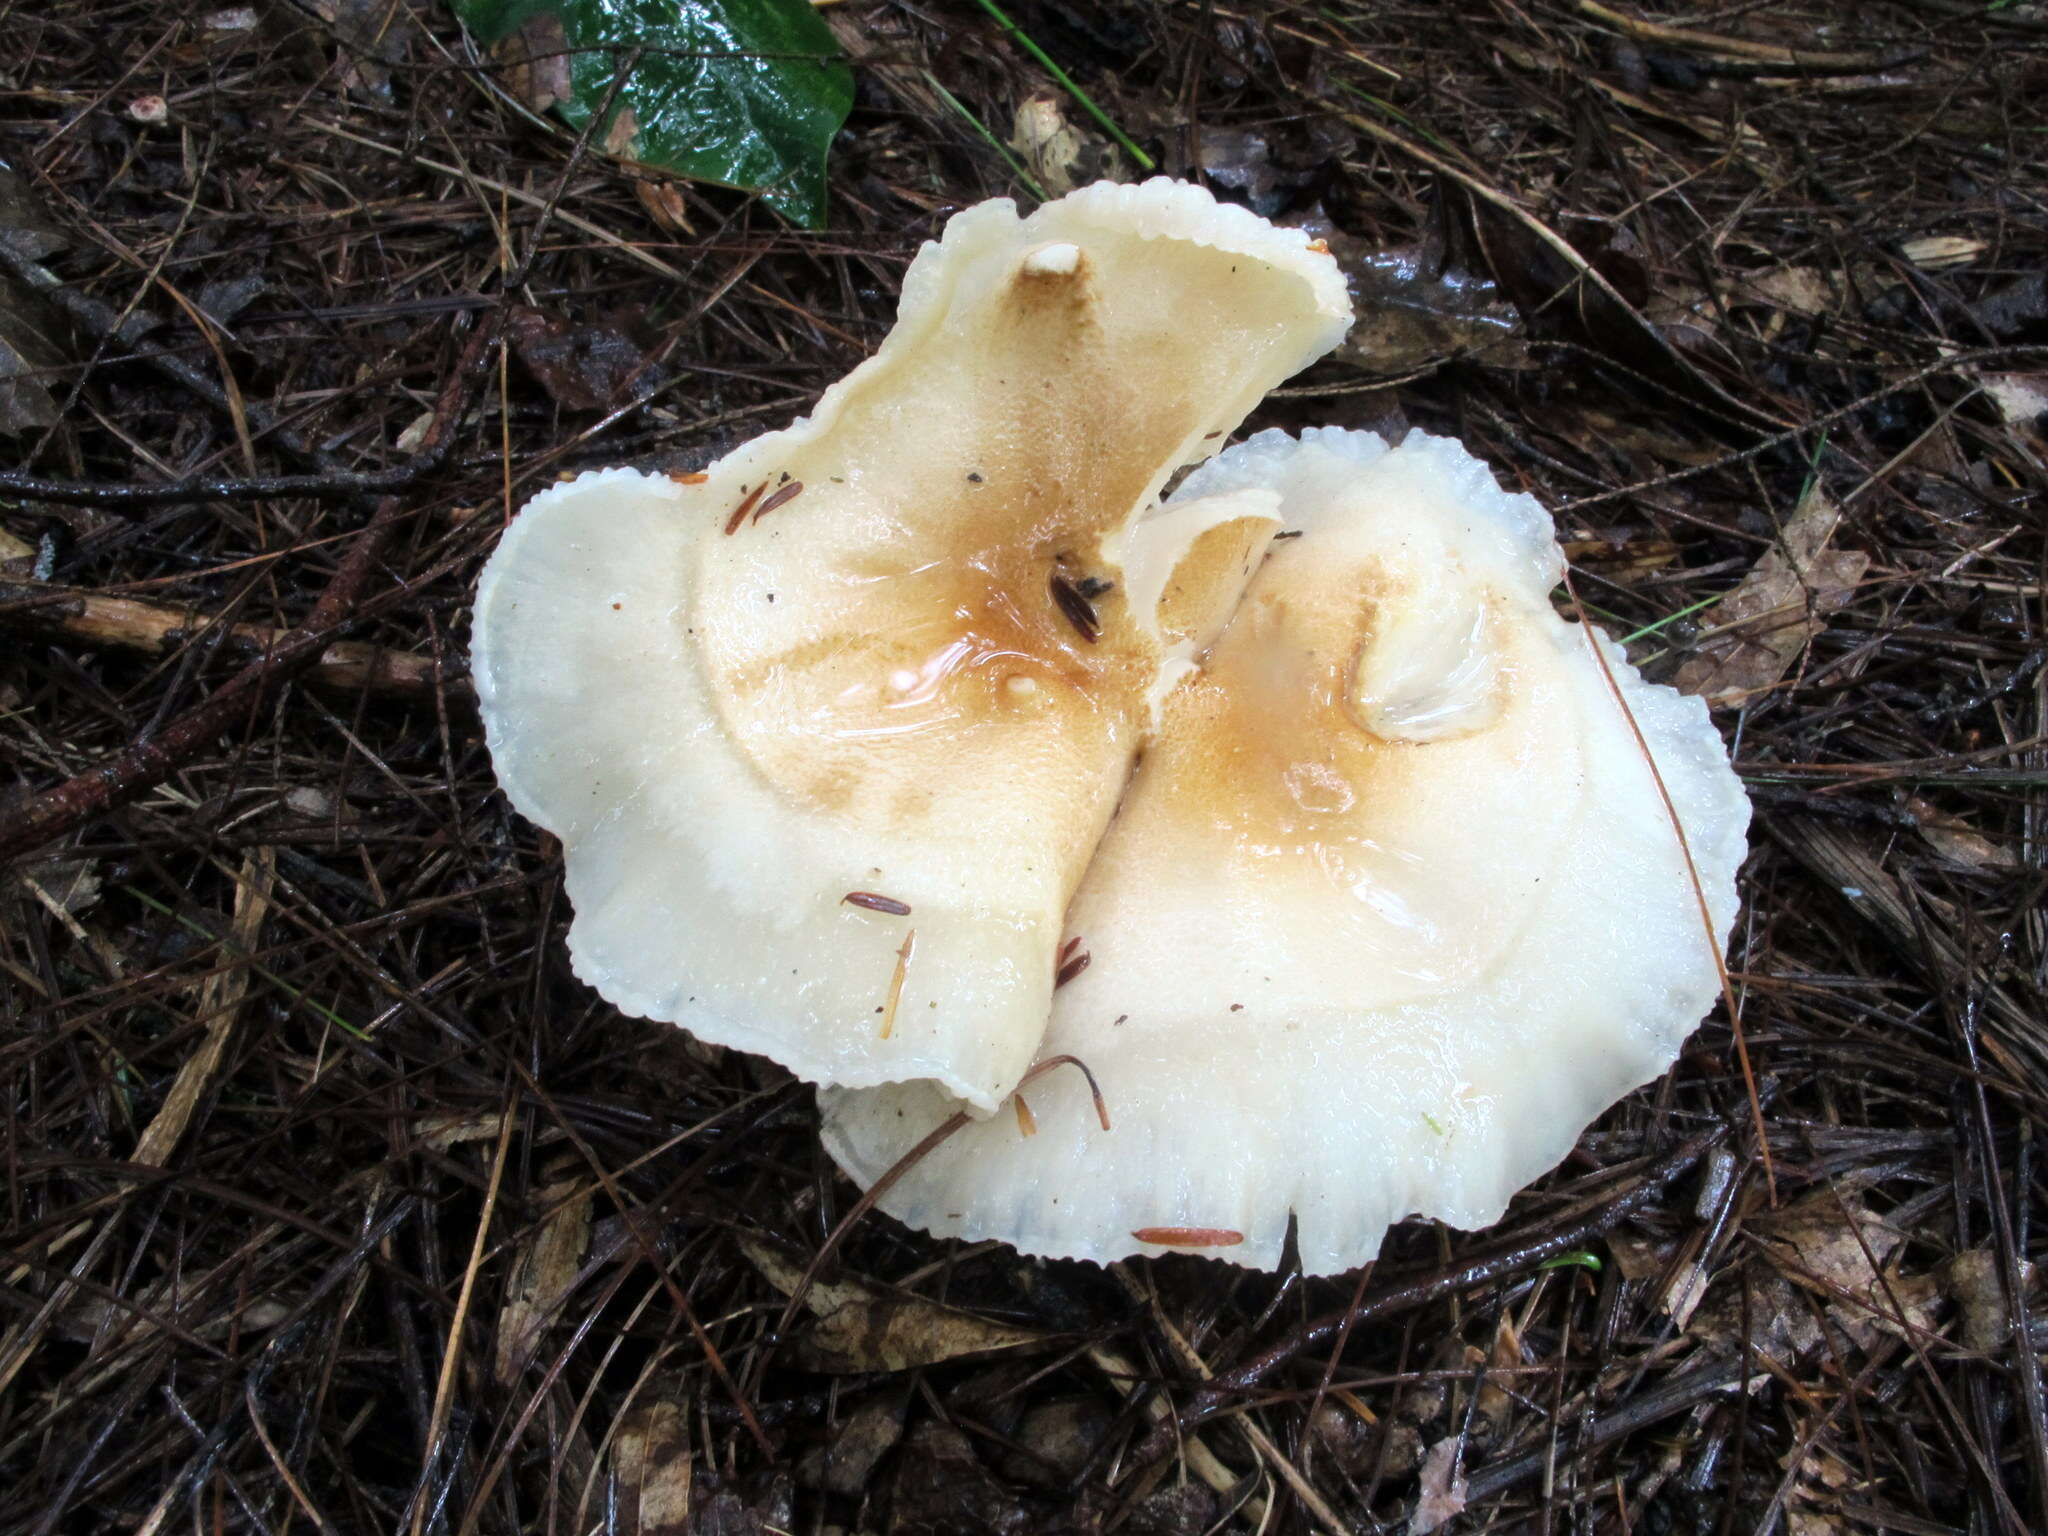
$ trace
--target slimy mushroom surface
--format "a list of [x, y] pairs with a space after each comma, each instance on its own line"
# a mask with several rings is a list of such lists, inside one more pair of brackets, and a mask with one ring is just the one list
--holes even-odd
[[[1050, 1072], [1024, 1090], [1031, 1113], [972, 1122], [906, 1172], [880, 1206], [910, 1224], [943, 1235], [1002, 1239], [1029, 1253], [1107, 1261], [1135, 1254], [1193, 1250], [1255, 1267], [1277, 1266], [1291, 1213], [1308, 1273], [1338, 1273], [1375, 1256], [1387, 1225], [1415, 1213], [1471, 1228], [1495, 1221], [1514, 1192], [1562, 1158], [1591, 1119], [1667, 1067], [1718, 993], [1717, 957], [1733, 918], [1749, 806], [1701, 702], [1641, 681], [1614, 645], [1598, 642], [1682, 821], [1713, 924], [1711, 935], [1651, 770], [1583, 629], [1556, 617], [1548, 597], [1563, 567], [1548, 516], [1530, 497], [1506, 494], [1459, 444], [1417, 433], [1391, 449], [1374, 435], [1327, 430], [1257, 436], [1196, 471], [1160, 515], [1260, 492], [1277, 497], [1280, 526], [1234, 610], [1159, 699], [1155, 734], [1071, 904], [1067, 933], [1090, 962], [1057, 991], [1039, 1059], [1074, 1055], [1093, 1071], [1114, 1123], [1105, 1133], [1078, 1072]], [[826, 1147], [856, 1181], [869, 1185], [959, 1105], [932, 1084], [823, 1094]]]
[[[1167, 670], [1229, 609], [1249, 574], [1251, 544], [1271, 532], [1273, 493], [1231, 489], [1230, 534], [1197, 517], [1140, 520], [1172, 471], [1208, 456], [1265, 392], [1336, 343], [1350, 319], [1341, 274], [1309, 241], [1179, 183], [1089, 187], [1020, 219], [1007, 200], [967, 209], [909, 267], [896, 326], [877, 353], [824, 396], [813, 415], [681, 480], [611, 469], [550, 489], [528, 504], [500, 542], [477, 591], [473, 660], [487, 736], [499, 780], [518, 810], [563, 840], [576, 972], [627, 1013], [679, 1023], [706, 1040], [761, 1052], [817, 1083], [863, 1086], [922, 1079], [982, 1112], [995, 1108], [1028, 1065], [1045, 1029], [1065, 911], [1123, 787]], [[1154, 586], [1134, 611], [1126, 585], [1149, 572], [1175, 591], [1170, 625]]]

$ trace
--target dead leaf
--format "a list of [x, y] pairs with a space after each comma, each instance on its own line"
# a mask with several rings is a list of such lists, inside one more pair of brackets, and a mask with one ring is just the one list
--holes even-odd
[[1712, 612], [1718, 621], [1714, 632], [1680, 668], [1675, 681], [1680, 691], [1699, 695], [1716, 707], [1729, 707], [1775, 685], [1824, 626], [1822, 617], [1846, 604], [1868, 566], [1867, 554], [1827, 549], [1842, 515], [1831, 499], [1815, 488], [1785, 524], [1779, 544], [1766, 552], [1739, 585]]
[[995, 1480], [977, 1458], [972, 1445], [961, 1431], [943, 1423], [925, 1422], [911, 1432], [899, 1460], [892, 1490], [890, 1536], [957, 1536], [964, 1532], [986, 1533], [990, 1536], [1021, 1536], [1047, 1528], [1042, 1514]]
[[884, 1455], [896, 1446], [903, 1434], [909, 1394], [907, 1389], [868, 1395], [839, 1423], [829, 1442], [806, 1453], [798, 1465], [797, 1478], [803, 1485], [847, 1497], [858, 1497], [868, 1490], [874, 1470]]
[[537, 116], [572, 98], [571, 52], [559, 16], [543, 10], [527, 17], [517, 30], [501, 40], [492, 51], [494, 60], [502, 66], [501, 82], [509, 93]]
[[1256, 130], [1205, 125], [1199, 131], [1196, 147], [1197, 166], [1203, 176], [1215, 186], [1236, 195], [1261, 217], [1273, 217], [1314, 180], [1315, 171], [1290, 169], [1275, 163], [1267, 137]]
[[1420, 1490], [1408, 1529], [1412, 1536], [1425, 1536], [1464, 1511], [1467, 1497], [1467, 1480], [1457, 1469], [1460, 1441], [1455, 1435], [1432, 1444], [1423, 1461], [1420, 1476]]
[[1788, 1536], [1848, 1536], [1854, 1528], [1839, 1512], [1841, 1494], [1858, 1480], [1855, 1471], [1820, 1445], [1811, 1433], [1800, 1433], [1796, 1448], [1780, 1459], [1780, 1467], [1791, 1475], [1785, 1510]]
[[2025, 341], [2038, 339], [2048, 321], [2048, 276], [2037, 269], [2001, 285], [1969, 305], [1970, 314], [1999, 341]]
[[392, 67], [404, 62], [415, 25], [401, 0], [309, 0], [310, 9], [331, 31], [339, 45], [340, 85], [354, 96], [385, 104], [392, 102]]
[[1485, 263], [1504, 294], [1538, 333], [1573, 336], [1655, 386], [1692, 402], [1728, 421], [1763, 430], [1776, 430], [1784, 424], [1759, 405], [1753, 383], [1734, 394], [1646, 318], [1638, 306], [1649, 294], [1646, 265], [1619, 225], [1593, 219], [1574, 220], [1540, 234], [1527, 215], [1516, 215], [1481, 198], [1469, 195], [1465, 200]]
[[74, 917], [94, 905], [100, 897], [102, 886], [95, 860], [54, 860], [18, 870], [17, 877], [25, 884], [32, 883], [35, 895], [53, 910]]
[[19, 434], [54, 426], [61, 412], [49, 385], [64, 365], [64, 354], [41, 298], [8, 279], [0, 278], [0, 432]]
[[0, 244], [22, 260], [37, 261], [66, 249], [70, 242], [62, 228], [51, 219], [25, 179], [17, 172], [0, 168]]
[[1751, 295], [1774, 307], [1795, 313], [1813, 315], [1825, 314], [1834, 307], [1834, 295], [1819, 269], [1808, 267], [1786, 266], [1743, 279], [1731, 297], [1736, 303]]
[[1924, 799], [1913, 796], [1906, 801], [1905, 808], [1913, 817], [1920, 835], [1937, 855], [1956, 866], [1976, 870], [2002, 870], [2017, 867], [2018, 862], [2013, 855], [1979, 833], [1965, 819], [1948, 814]]
[[1982, 385], [1997, 406], [2003, 419], [2009, 424], [2038, 430], [2043, 416], [2048, 414], [2048, 373], [2003, 373], [1983, 375]]
[[1427, 246], [1378, 248], [1342, 231], [1319, 212], [1289, 223], [1326, 243], [1344, 273], [1358, 319], [1334, 355], [1378, 375], [1393, 376], [1431, 367], [1457, 357], [1476, 356], [1492, 367], [1524, 366], [1521, 318], [1488, 277], [1443, 261], [1439, 252]]
[[567, 410], [603, 411], [651, 392], [662, 376], [635, 341], [615, 324], [579, 323], [529, 307], [514, 308], [508, 324], [515, 355], [558, 405]]
[[1081, 1478], [1115, 1424], [1116, 1415], [1102, 1398], [1093, 1395], [1059, 1398], [1034, 1404], [1026, 1411], [1012, 1437], [1022, 1451], [1004, 1456], [999, 1463], [1000, 1470], [1015, 1480], [1058, 1492]]
[[1929, 236], [1906, 241], [1900, 248], [1904, 258], [1924, 270], [1939, 271], [1967, 265], [1989, 248], [1985, 242], [1968, 237], [1946, 236]]
[[1059, 198], [1083, 183], [1105, 178], [1114, 167], [1115, 150], [1105, 141], [1091, 137], [1067, 119], [1062, 98], [1048, 94], [1030, 96], [1018, 106], [1013, 118], [1010, 144], [1049, 198]]
[[[1982, 1354], [1997, 1356], [2006, 1349], [2012, 1335], [2012, 1314], [2008, 1301], [2003, 1267], [1996, 1253], [1987, 1248], [1959, 1252], [1943, 1267], [1940, 1277], [1945, 1293], [1960, 1306], [1962, 1317], [1962, 1341], [1967, 1348]], [[2022, 1289], [2031, 1287], [2034, 1267], [2021, 1261]]]
[[629, 1536], [684, 1536], [689, 1528], [692, 1500], [692, 1468], [687, 1417], [681, 1404], [666, 1399], [637, 1405], [622, 1418], [612, 1446], [612, 1462], [617, 1483], [616, 1530]]
[[495, 1376], [500, 1385], [510, 1385], [533, 1354], [544, 1331], [554, 1320], [559, 1304], [575, 1280], [588, 1245], [592, 1214], [589, 1194], [578, 1195], [577, 1160], [564, 1157], [551, 1167], [548, 1180], [533, 1197], [545, 1213], [536, 1229], [522, 1237], [498, 1326]]
[[[1758, 1240], [1759, 1260], [1729, 1269], [1700, 1314], [1693, 1335], [1728, 1348], [1745, 1342], [1787, 1367], [1823, 1347], [1822, 1320], [1853, 1348], [1868, 1351], [1886, 1334], [1932, 1329], [1939, 1289], [1930, 1275], [1908, 1276], [1887, 1263], [1904, 1239], [1852, 1193], [1825, 1187], [1784, 1208], [1750, 1215], [1746, 1227]], [[1745, 1280], [1749, 1291], [1745, 1316], [1743, 1292]]]
[[1522, 1345], [1511, 1318], [1503, 1314], [1498, 1321], [1490, 1349], [1483, 1354], [1475, 1348], [1468, 1350], [1468, 1359], [1475, 1365], [1480, 1357], [1486, 1361], [1487, 1372], [1481, 1380], [1474, 1409], [1475, 1416], [1472, 1433], [1482, 1446], [1490, 1445], [1507, 1423], [1513, 1408], [1513, 1400], [1508, 1389], [1518, 1380], [1519, 1369], [1524, 1363]]
[[[896, 1292], [850, 1277], [814, 1284], [805, 1292], [803, 1305], [817, 1320], [794, 1341], [793, 1352], [809, 1369], [832, 1373], [896, 1372], [1014, 1349], [1047, 1346], [1059, 1337], [1048, 1332], [989, 1321], [972, 1313]], [[738, 1245], [769, 1282], [785, 1296], [794, 1295], [804, 1270], [761, 1239], [741, 1237]]]
[[688, 206], [680, 187], [671, 181], [642, 178], [632, 181], [633, 192], [644, 209], [659, 227], [670, 233], [688, 236], [696, 234], [688, 216]]
[[630, 105], [622, 105], [615, 113], [603, 136], [603, 147], [607, 153], [625, 159], [634, 159], [639, 130], [636, 115]]

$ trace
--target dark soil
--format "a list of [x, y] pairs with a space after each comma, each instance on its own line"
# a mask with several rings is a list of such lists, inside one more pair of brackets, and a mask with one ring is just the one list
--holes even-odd
[[1677, 6], [1668, 0], [1183, 5], [1015, 0], [1013, 16], [1163, 168], [1325, 232], [1361, 283], [1362, 331], [1254, 418], [1452, 432], [1555, 508], [1582, 601], [1656, 675], [1710, 691], [1759, 811], [1731, 964], [1741, 1031], [1717, 1011], [1671, 1074], [1618, 1107], [1490, 1233], [1407, 1224], [1363, 1276], [1312, 1283], [1190, 1259], [1099, 1270], [859, 1222], [780, 1335], [786, 1293], [856, 1197], [820, 1152], [810, 1095], [760, 1065], [614, 1013], [569, 974], [559, 852], [496, 793], [465, 676], [466, 602], [510, 505], [562, 472], [621, 461], [688, 470], [803, 409], [886, 333], [905, 261], [954, 209], [1021, 184], [934, 80], [1001, 138], [1036, 94], [1071, 116], [1084, 166], [1117, 168], [1097, 126], [970, 0], [848, 0], [828, 12], [859, 53], [859, 103], [833, 154], [831, 228], [798, 233], [742, 194], [649, 179], [512, 105], [439, 7], [405, 0], [0, 0], [0, 500], [0, 857], [0, 1169], [0, 1531], [797, 1532], [1509, 1530], [1667, 1533], [2048, 1531], [2036, 1258], [2048, 1244], [2035, 1131], [2048, 1104], [2048, 502], [2048, 10], [2007, 0]]

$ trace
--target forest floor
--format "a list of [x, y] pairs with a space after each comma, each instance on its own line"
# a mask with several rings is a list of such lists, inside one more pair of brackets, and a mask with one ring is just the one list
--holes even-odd
[[1583, 601], [1652, 676], [1709, 694], [1757, 809], [1731, 963], [1740, 1030], [1718, 1009], [1670, 1073], [1615, 1108], [1489, 1232], [1407, 1222], [1363, 1275], [1312, 1281], [1183, 1257], [1100, 1269], [931, 1239], [874, 1215], [854, 1227], [785, 1334], [786, 1293], [856, 1197], [820, 1149], [812, 1095], [771, 1069], [616, 1013], [570, 975], [559, 848], [512, 813], [494, 784], [466, 674], [467, 603], [511, 506], [565, 472], [622, 461], [686, 472], [803, 411], [886, 334], [906, 261], [961, 206], [1026, 190], [983, 126], [1048, 182], [1135, 169], [1035, 61], [969, 0], [848, 0], [825, 11], [856, 57], [857, 104], [832, 153], [827, 226], [802, 232], [744, 194], [648, 177], [528, 112], [427, 0], [0, 0], [0, 861], [0, 1536], [100, 1531], [757, 1532], [2048, 1532], [2039, 1296], [2030, 1266], [2048, 1244], [2038, 1126], [2048, 1108], [2048, 441], [2048, 8], [1967, 0], [1714, 4], [1529, 0], [1420, 4], [1016, 0], [1011, 15], [1159, 167], [1329, 237], [1358, 289], [1359, 331], [1252, 418], [1453, 433], [1554, 510]]

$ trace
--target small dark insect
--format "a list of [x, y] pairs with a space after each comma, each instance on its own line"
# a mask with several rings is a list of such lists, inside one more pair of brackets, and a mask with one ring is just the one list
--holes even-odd
[[1097, 643], [1101, 633], [1100, 619], [1093, 605], [1076, 584], [1062, 573], [1056, 571], [1051, 575], [1050, 588], [1055, 603], [1083, 640], [1090, 644]]
[[765, 480], [745, 496], [728, 519], [724, 531], [727, 536], [735, 534], [766, 488]]
[[984, 477], [978, 472], [969, 472], [966, 477], [969, 482], [978, 484], [983, 482]]
[[1080, 935], [1075, 935], [1067, 940], [1061, 948], [1058, 959], [1059, 964], [1064, 964], [1080, 946], [1082, 939]]
[[1296, 539], [1303, 536], [1303, 530], [1294, 530], [1277, 533], [1273, 537], [1273, 541]]
[[851, 891], [842, 896], [842, 903], [873, 911], [899, 916], [910, 915], [912, 908], [907, 904], [889, 896], [861, 891]]
[[752, 514], [752, 521], [757, 522], [765, 515], [793, 499], [804, 490], [804, 484], [800, 481], [793, 481], [779, 487], [773, 494], [767, 497]]
[[1115, 582], [1103, 578], [1091, 576], [1082, 579], [1074, 585], [1083, 598], [1092, 601], [1105, 595], [1115, 589]]
[[1084, 952], [1070, 959], [1064, 959], [1056, 974], [1055, 983], [1055, 990], [1067, 984], [1088, 968], [1092, 960], [1091, 953]]
[[1137, 1241], [1165, 1246], [1196, 1248], [1237, 1246], [1244, 1241], [1243, 1233], [1234, 1230], [1181, 1227], [1146, 1227], [1132, 1231], [1131, 1236]]

